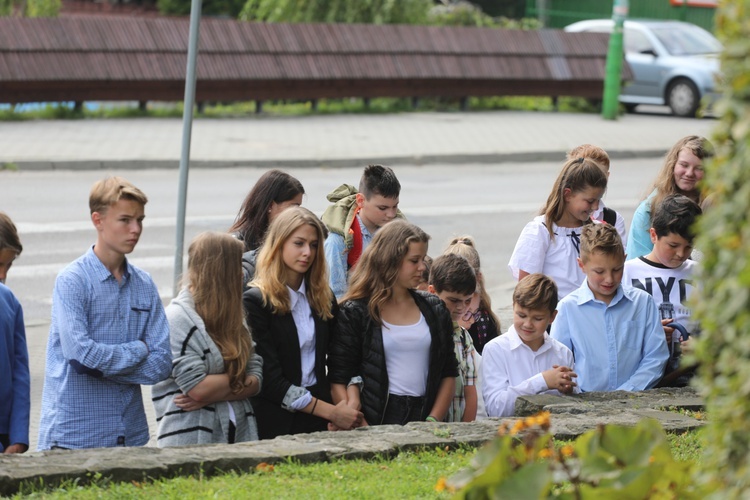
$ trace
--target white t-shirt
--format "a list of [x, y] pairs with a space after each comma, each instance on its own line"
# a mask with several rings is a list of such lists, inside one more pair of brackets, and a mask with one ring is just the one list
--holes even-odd
[[389, 393], [398, 395], [422, 397], [426, 395], [426, 387], [429, 365], [429, 358], [431, 342], [429, 327], [423, 315], [420, 314], [420, 320], [414, 325], [393, 325], [383, 321], [382, 334], [387, 371], [389, 382]]
[[[616, 217], [614, 226], [621, 238], [624, 249], [627, 244], [627, 233], [624, 218], [619, 212], [615, 211]], [[591, 215], [592, 219], [604, 222], [603, 210], [606, 206], [601, 199], [599, 203], [599, 208]]]
[[532, 351], [520, 338], [512, 325], [505, 334], [495, 338], [484, 346], [480, 375], [482, 382], [482, 391], [486, 412], [491, 417], [513, 416], [516, 398], [520, 396], [544, 393], [560, 395], [559, 391], [549, 389], [541, 373], [556, 365], [574, 368], [574, 360], [572, 352], [560, 342], [544, 334], [544, 344], [536, 351]]
[[523, 270], [529, 274], [542, 273], [553, 279], [558, 286], [558, 298], [561, 299], [574, 290], [580, 287], [586, 277], [576, 261], [579, 255], [580, 235], [583, 227], [571, 228], [564, 228], [553, 224], [554, 240], [551, 240], [544, 222], [545, 217], [541, 215], [536, 217], [525, 226], [517, 241], [508, 265], [514, 279], [519, 280], [519, 271]]
[[691, 311], [687, 306], [687, 301], [694, 291], [693, 280], [693, 275], [696, 270], [698, 263], [689, 259], [677, 268], [668, 268], [659, 263], [653, 262], [642, 257], [625, 261], [622, 285], [635, 287], [645, 291], [653, 297], [662, 314], [662, 318], [670, 317], [675, 321], [683, 325], [691, 333], [697, 330], [698, 324], [691, 320]]

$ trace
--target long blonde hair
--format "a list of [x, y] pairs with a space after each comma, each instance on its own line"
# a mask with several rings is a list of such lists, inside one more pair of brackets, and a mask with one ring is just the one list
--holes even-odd
[[500, 320], [492, 309], [490, 296], [486, 290], [484, 278], [483, 274], [481, 270], [480, 258], [473, 238], [467, 235], [454, 238], [449, 244], [444, 253], [451, 253], [459, 255], [465, 258], [474, 269], [478, 281], [480, 301], [479, 307], [490, 315], [497, 327], [498, 333], [500, 330]]
[[244, 322], [245, 315], [242, 300], [242, 273], [241, 262], [244, 244], [227, 233], [204, 232], [195, 237], [188, 250], [189, 261], [187, 278], [197, 314], [203, 319], [208, 334], [220, 350], [224, 359], [226, 372], [229, 377], [231, 390], [236, 393], [240, 391], [244, 385], [247, 362], [253, 351], [250, 333]]
[[392, 289], [397, 280], [401, 266], [408, 252], [411, 243], [428, 243], [430, 237], [421, 229], [415, 225], [403, 220], [394, 220], [378, 230], [372, 241], [365, 250], [358, 262], [351, 277], [347, 293], [342, 297], [341, 301], [368, 298], [368, 308], [370, 315], [378, 324], [382, 323], [380, 315], [380, 311], [386, 302], [391, 298], [393, 293]]
[[283, 258], [283, 248], [288, 239], [302, 226], [309, 225], [315, 229], [318, 240], [318, 248], [311, 264], [304, 276], [307, 298], [312, 310], [324, 321], [333, 317], [331, 302], [333, 295], [329, 285], [327, 268], [323, 251], [325, 232], [323, 224], [317, 216], [307, 209], [300, 207], [293, 207], [285, 210], [276, 217], [270, 225], [264, 242], [258, 255], [255, 276], [250, 285], [259, 288], [263, 296], [264, 305], [270, 305], [275, 314], [288, 314], [291, 310], [291, 301], [285, 280], [287, 270]]
[[683, 150], [688, 150], [697, 157], [702, 160], [709, 158], [713, 155], [713, 145], [705, 138], [700, 136], [692, 135], [680, 139], [670, 150], [665, 157], [665, 161], [663, 166], [654, 182], [653, 188], [657, 191], [651, 203], [651, 212], [652, 214], [655, 210], [666, 197], [673, 194], [682, 194], [687, 196], [700, 205], [703, 201], [703, 194], [698, 187], [693, 193], [683, 192], [677, 187], [674, 178], [674, 173], [679, 154]]

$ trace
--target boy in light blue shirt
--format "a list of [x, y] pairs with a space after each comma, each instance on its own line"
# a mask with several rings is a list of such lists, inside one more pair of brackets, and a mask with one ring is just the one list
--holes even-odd
[[579, 385], [582, 391], [611, 391], [616, 390], [639, 391], [654, 387], [663, 375], [668, 354], [658, 310], [652, 296], [641, 290], [621, 285], [626, 254], [616, 229], [606, 223], [585, 225], [581, 235], [579, 265], [586, 276], [584, 283], [559, 303], [556, 321], [552, 325], [551, 336], [571, 349], [574, 356]]

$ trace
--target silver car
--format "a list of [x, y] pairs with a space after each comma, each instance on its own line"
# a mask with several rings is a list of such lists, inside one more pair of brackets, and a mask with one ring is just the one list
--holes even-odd
[[[620, 100], [631, 113], [638, 104], [668, 105], [676, 116], [694, 117], [704, 97], [709, 105], [717, 96], [716, 86], [719, 75], [719, 54], [723, 48], [720, 42], [709, 32], [693, 24], [678, 21], [658, 20], [626, 20], [624, 24], [624, 43], [625, 57], [632, 70], [633, 80], [625, 85], [621, 91]], [[565, 32], [612, 32], [613, 20], [602, 19], [576, 22], [566, 27]]]

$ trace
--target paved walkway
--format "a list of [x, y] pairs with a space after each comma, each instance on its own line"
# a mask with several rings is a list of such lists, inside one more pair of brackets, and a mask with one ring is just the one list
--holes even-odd
[[[407, 164], [559, 160], [560, 152], [582, 143], [593, 143], [606, 149], [613, 158], [662, 155], [678, 138], [691, 134], [709, 135], [715, 119], [682, 119], [660, 114], [625, 115], [616, 121], [605, 121], [598, 115], [499, 111], [466, 113], [407, 113], [388, 115], [343, 115], [288, 117], [255, 116], [235, 119], [200, 119], [195, 121], [192, 133], [191, 159], [194, 166], [356, 166], [369, 163]], [[180, 158], [182, 129], [181, 119], [118, 119], [114, 120], [69, 120], [14, 122], [0, 122], [0, 165], [11, 162], [23, 169], [73, 168], [77, 169], [175, 167]]]

